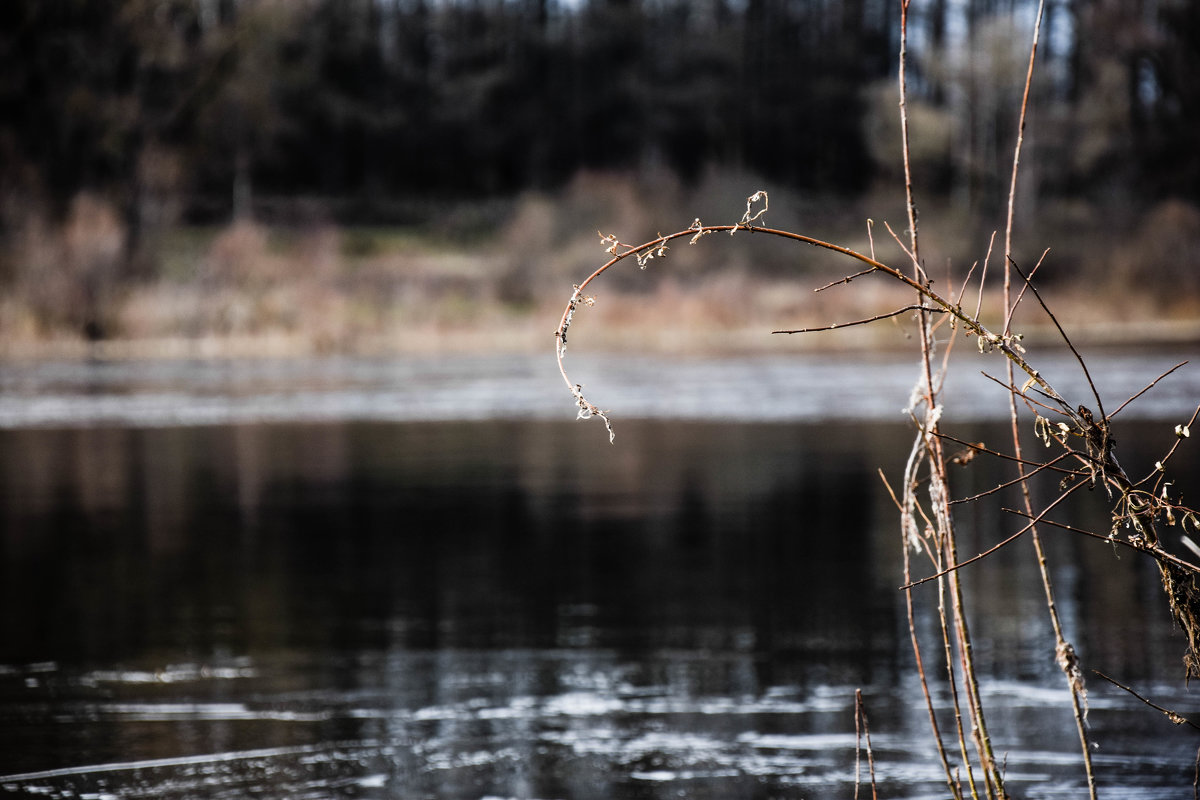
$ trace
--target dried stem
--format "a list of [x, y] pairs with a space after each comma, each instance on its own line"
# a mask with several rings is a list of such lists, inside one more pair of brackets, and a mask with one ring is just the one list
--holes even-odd
[[[913, 593], [905, 592], [906, 616], [909, 635], [914, 654], [918, 677], [926, 707], [934, 741], [950, 792], [956, 800], [961, 800], [962, 794], [949, 761], [938, 721], [926, 671], [915, 619], [915, 604]], [[888, 482], [884, 473], [880, 470], [879, 475], [892, 500], [901, 514], [903, 535], [908, 539], [910, 533], [908, 524], [911, 520], [908, 509], [900, 500]], [[903, 563], [903, 575], [906, 582], [911, 581], [911, 559], [909, 542], [902, 547]], [[916, 539], [915, 522], [912, 526], [911, 536]]]
[[1035, 516], [1031, 517], [1030, 522], [1016, 532], [984, 551], [975, 556], [962, 561], [955, 561], [940, 571], [900, 587], [901, 590], [910, 590], [915, 587], [933, 580], [955, 573], [963, 567], [976, 563], [991, 555], [1019, 538], [1024, 534], [1035, 528], [1036, 523], [1042, 519], [1046, 514], [1079, 488], [1086, 484], [1076, 483], [1064, 492], [1056, 499]]
[[[866, 267], [820, 287], [817, 292], [875, 274], [900, 283], [915, 292], [918, 302], [851, 322], [773, 331], [788, 334], [829, 331], [911, 313], [916, 317], [921, 357], [920, 376], [909, 411], [917, 430], [898, 493], [884, 481], [900, 512], [908, 629], [933, 736], [951, 796], [1007, 800], [1002, 766], [997, 762], [985, 720], [964, 597], [962, 567], [981, 561], [1028, 532], [1033, 544], [1055, 640], [1055, 656], [1067, 679], [1092, 799], [1097, 793], [1086, 725], [1086, 693], [1079, 661], [1059, 619], [1049, 567], [1038, 526], [1044, 524], [1133, 549], [1155, 558], [1171, 610], [1188, 637], [1187, 674], [1200, 674], [1200, 567], [1170, 554], [1161, 546], [1156, 526], [1161, 521], [1200, 534], [1200, 514], [1168, 497], [1164, 466], [1200, 415], [1200, 406], [1187, 425], [1176, 426], [1177, 441], [1148, 476], [1134, 485], [1116, 460], [1109, 420], [1180, 366], [1169, 369], [1107, 416], [1087, 364], [1031, 280], [1048, 251], [1026, 275], [1013, 258], [1012, 243], [1020, 160], [1044, 6], [1039, 2], [1019, 118], [1004, 237], [1003, 326], [997, 334], [980, 322], [986, 278], [996, 234], [992, 235], [978, 280], [978, 299], [973, 313], [962, 309], [974, 265], [952, 301], [934, 290], [921, 262], [917, 212], [910, 163], [906, 73], [909, 0], [901, 0], [899, 94], [908, 241], [884, 224], [910, 262], [902, 269], [877, 260], [869, 221], [870, 256], [811, 236], [765, 226], [767, 194], [759, 190], [747, 198], [745, 212], [737, 224], [705, 226], [697, 218], [690, 227], [634, 246], [601, 235], [611, 258], [575, 287], [555, 333], [557, 365], [582, 418], [600, 417], [614, 439], [608, 415], [584, 396], [582, 386], [570, 380], [565, 364], [567, 336], [576, 312], [594, 301], [583, 292], [606, 270], [631, 257], [644, 267], [650, 259], [665, 256], [669, 243], [686, 236], [693, 245], [708, 234], [720, 232], [768, 235], [832, 251]], [[938, 361], [934, 334], [946, 322], [975, 338], [981, 352], [999, 351], [1006, 359], [1006, 381], [994, 379], [1007, 393], [1012, 445], [1011, 454], [959, 440], [942, 432], [940, 395], [951, 349], [948, 343]], [[1071, 405], [1028, 360], [1012, 325], [1015, 312], [1027, 291], [1033, 295], [1081, 366], [1097, 413], [1082, 405]], [[952, 506], [981, 499], [1015, 485], [1021, 492], [1024, 510], [1002, 509], [1027, 521], [1018, 531], [974, 557], [961, 561]], [[914, 589], [927, 582], [936, 582], [938, 623], [961, 765], [954, 765], [937, 718], [916, 623]], [[949, 441], [967, 445], [969, 456], [981, 452], [1013, 462], [1017, 477], [957, 501], [950, 497], [945, 446]], [[1101, 485], [1112, 502], [1112, 529], [1106, 536], [1049, 520], [1046, 516], [1081, 487]], [[1025, 458], [1019, 434], [1018, 400], [1034, 415], [1035, 431], [1048, 448], [1056, 443], [1062, 450], [1042, 462]], [[1059, 497], [1036, 511], [1031, 490], [1032, 479], [1047, 472], [1062, 475]], [[913, 580], [911, 558], [922, 551], [935, 572], [924, 579]], [[860, 698], [855, 724], [867, 725]], [[1028, 378], [1019, 390], [1014, 376], [1018, 370]], [[1021, 281], [1014, 300], [1014, 275]]]
[[774, 330], [771, 334], [793, 334], [829, 331], [859, 325], [868, 324], [914, 311], [925, 313], [935, 312], [944, 313], [943, 309], [932, 309], [922, 305], [910, 305], [868, 318], [844, 323], [833, 323], [826, 326], [798, 329]]
[[900, 95], [899, 100], [903, 163], [905, 179], [906, 209], [908, 217], [910, 242], [909, 253], [919, 280], [924, 281], [920, 260], [918, 243], [917, 210], [914, 197], [909, 141], [909, 129], [907, 109], [907, 71], [908, 11], [911, 0], [901, 0], [900, 44], [898, 78]]
[[1126, 407], [1136, 400], [1148, 391], [1155, 387], [1159, 382], [1172, 373], [1189, 363], [1189, 362], [1186, 360], [1177, 364], [1161, 374], [1136, 393], [1126, 400], [1115, 410], [1107, 417], [1111, 419], [1117, 415]]
[[1092, 670], [1093, 673], [1136, 698], [1149, 707], [1163, 713], [1175, 725], [1186, 725], [1200, 732], [1200, 725], [1172, 710], [1156, 704], [1146, 698], [1130, 687], [1097, 670]]
[[874, 760], [870, 737], [870, 732], [861, 689], [856, 689], [856, 711], [855, 716], [856, 738], [856, 780], [854, 796], [856, 800], [859, 796], [859, 754], [862, 748], [862, 740], [865, 735], [866, 749], [871, 788], [871, 793], [873, 800], [878, 797]]
[[[1096, 800], [1097, 790], [1085, 717], [1086, 691], [1073, 647], [1065, 637], [1058, 611], [1045, 552], [1036, 524], [1054, 505], [1048, 507], [1035, 517], [1028, 478], [1023, 461], [1017, 460], [1017, 480], [1020, 486], [1023, 502], [1031, 520], [1028, 524], [1043, 586], [1049, 616], [1056, 641], [1057, 660], [1067, 679], [1091, 799]], [[1020, 111], [1017, 140], [1014, 151], [1005, 233], [1005, 261], [1011, 268], [1004, 272], [1004, 332], [1009, 334], [1012, 316], [1026, 288], [1031, 290], [1081, 364], [1101, 415], [1105, 419], [1101, 400], [1084, 361], [1027, 276], [1021, 273], [1012, 255], [1012, 236], [1019, 169], [1029, 100], [1044, 9], [1044, 0], [1039, 1]], [[1020, 459], [1022, 455], [1015, 393], [1009, 393], [1009, 407], [1014, 454]], [[1012, 301], [1011, 273], [1014, 269], [1022, 277], [1024, 286], [1016, 302]], [[1013, 365], [1010, 361], [1006, 366], [1009, 385], [1014, 385]]]

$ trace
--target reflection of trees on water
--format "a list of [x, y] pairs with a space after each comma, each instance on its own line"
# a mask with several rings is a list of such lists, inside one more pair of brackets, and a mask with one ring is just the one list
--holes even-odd
[[[778, 682], [780, 663], [819, 664], [869, 677], [896, 665], [900, 581], [894, 515], [875, 472], [905, 436], [902, 427], [859, 425], [792, 426], [628, 421], [619, 447], [600, 446], [568, 425], [536, 423], [335, 424], [139, 429], [24, 430], [2, 433], [6, 596], [29, 615], [7, 619], [6, 649], [31, 656], [44, 647], [80, 654], [141, 652], [150, 645], [176, 643], [203, 650], [402, 643], [420, 647], [591, 647], [743, 653], [752, 657], [765, 685]], [[1131, 671], [1158, 674], [1175, 660], [1169, 627], [1130, 612], [1155, 584], [1132, 558], [1117, 559], [1104, 545], [1057, 533], [1046, 538], [1065, 589], [1060, 603], [1082, 651]], [[980, 659], [999, 675], [1043, 675], [1053, 669], [1052, 654], [1040, 653], [1044, 621], [1032, 563], [1019, 542], [974, 568], [967, 599], [977, 615]], [[983, 505], [960, 507], [969, 547], [981, 549], [1005, 536], [1011, 521]], [[999, 473], [980, 460], [956, 487], [963, 495], [999, 482]], [[1122, 443], [1136, 460], [1137, 435]]]

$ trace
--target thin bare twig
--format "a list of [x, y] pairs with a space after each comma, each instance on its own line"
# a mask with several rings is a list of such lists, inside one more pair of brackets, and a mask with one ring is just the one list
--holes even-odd
[[[1136, 543], [1115, 537], [1110, 534], [1104, 534], [1044, 518], [1037, 519], [1038, 523], [1099, 540], [1111, 545], [1123, 547], [1144, 555], [1148, 555], [1157, 560], [1170, 563], [1186, 571], [1200, 574], [1200, 566], [1180, 558], [1163, 549], [1158, 544]], [[1032, 518], [1029, 513], [1021, 510], [1002, 507], [1003, 512], [1027, 519]]]
[[1071, 351], [1080, 365], [1096, 403], [1101, 420], [1107, 420], [1099, 393], [1084, 360], [1062, 327], [1057, 318], [1049, 308], [1034, 285], [1030, 282], [1028, 277], [1022, 272], [1019, 266], [1010, 256], [1007, 261], [1030, 289], [1055, 326], [1064, 342]]
[[988, 248], [986, 252], [982, 272], [981, 270], [980, 284], [975, 313], [975, 317], [979, 318], [982, 308], [982, 303], [988, 266], [993, 248], [996, 234], [994, 230], [989, 240]]
[[1010, 330], [1011, 326], [1011, 321], [1016, 311], [1025, 295], [1026, 290], [1030, 287], [1032, 279], [1044, 261], [1044, 260], [1050, 249], [1045, 249], [1036, 264], [1030, 271], [1028, 280], [1024, 283], [1015, 300], [1012, 302], [1007, 310], [1003, 327], [1006, 332]]
[[932, 308], [919, 305], [911, 305], [869, 318], [843, 323], [834, 323], [826, 326], [800, 329], [774, 330], [771, 334], [789, 334], [806, 333], [830, 331], [858, 325], [868, 324], [903, 314], [911, 311], [945, 313], [944, 309]]
[[[979, 266], [979, 261], [977, 260], [972, 264], [967, 273], [964, 277], [959, 289], [959, 293], [955, 301], [957, 305], [961, 306], [966, 290], [969, 285], [975, 269]], [[978, 311], [975, 315], [978, 316]]]
[[826, 284], [813, 290], [815, 294], [838, 285], [848, 284], [854, 279], [875, 272], [874, 268], [870, 268], [844, 277]]
[[861, 738], [865, 734], [867, 758], [873, 799], [878, 797], [873, 752], [871, 743], [869, 726], [861, 689], [856, 689], [856, 712], [855, 716], [856, 738], [856, 754], [855, 787], [854, 796], [856, 800], [859, 796], [859, 754], [861, 750]]
[[914, 261], [915, 259], [909, 245], [905, 243], [893, 229], [888, 221], [884, 220], [884, 224], [885, 228], [889, 233], [893, 239], [908, 257], [910, 261]]
[[[1070, 417], [1069, 410], [1062, 407], [1055, 407], [1042, 402], [1030, 397], [1025, 393], [1028, 390], [1018, 390], [1011, 382], [1007, 383], [991, 375], [984, 370], [979, 373], [984, 377], [996, 383], [1011, 394], [1020, 397], [1028, 406], [1035, 405], [1048, 411]], [[1042, 393], [1049, 399], [1054, 400], [1056, 399]]]
[[1120, 404], [1120, 406], [1109, 415], [1107, 419], [1111, 419], [1118, 414], [1127, 406], [1157, 385], [1157, 383], [1190, 362], [1186, 360], [1172, 367], [1160, 375], [1136, 393]]
[[[1073, 453], [1062, 453], [1050, 462], [1040, 462], [1019, 458], [1013, 455], [989, 448], [981, 443], [972, 443], [949, 434], [939, 431], [938, 436], [948, 441], [970, 448], [975, 452], [979, 452], [1012, 462], [1040, 469], [1047, 469], [1067, 475], [1075, 475], [1082, 474], [1078, 471], [1052, 466]], [[957, 503], [962, 501], [952, 501]]]
[[991, 489], [983, 491], [971, 496], [951, 501], [952, 505], [962, 504], [974, 502], [984, 497], [1024, 483], [1043, 470], [1058, 471], [1064, 472], [1068, 475], [1081, 476], [1085, 474], [1081, 471], [1055, 470], [1053, 465], [1062, 460], [1070, 457], [1071, 453], [1062, 453], [1050, 462], [1037, 465], [1031, 472], [1025, 473], [1011, 480], [1002, 483]]
[[1097, 670], [1093, 669], [1093, 673], [1120, 689], [1128, 693], [1149, 707], [1163, 713], [1174, 725], [1186, 725], [1200, 732], [1200, 725], [1172, 710], [1159, 705], [1151, 701], [1130, 687]]
[[907, 19], [909, 0], [901, 0], [900, 45], [898, 73], [900, 120], [905, 187], [906, 205], [909, 226], [910, 248], [909, 253], [914, 267], [916, 280], [926, 282], [920, 261], [918, 228], [917, 224], [918, 218], [914, 194], [910, 154], [910, 139], [907, 109]]
[[1026, 525], [1016, 532], [990, 548], [966, 560], [953, 563], [941, 571], [900, 587], [903, 592], [925, 583], [956, 572], [964, 567], [982, 560], [1011, 543], [1027, 532], [1050, 511], [1085, 484], [1077, 483], [1067, 489]]
[[1191, 426], [1195, 425], [1198, 418], [1200, 418], [1200, 405], [1198, 405], [1187, 424], [1178, 429], [1180, 433], [1177, 436], [1170, 449], [1156, 465], [1154, 470], [1144, 478], [1137, 482], [1134, 486], [1140, 486], [1157, 476], [1154, 487], [1156, 492], [1158, 487], [1158, 482], [1162, 477], [1164, 473], [1163, 468], [1165, 466], [1181, 444], [1184, 437], [1181, 435], [1183, 431], [1190, 431]]

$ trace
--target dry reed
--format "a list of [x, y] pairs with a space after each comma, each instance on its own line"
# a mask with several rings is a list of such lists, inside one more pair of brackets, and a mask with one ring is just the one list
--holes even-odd
[[[1013, 233], [1021, 153], [1043, 9], [1039, 3], [1025, 72], [1004, 229], [1000, 326], [987, 326], [984, 300], [993, 247], [990, 243], [980, 270], [969, 272], [955, 292], [939, 293], [924, 269], [909, 154], [906, 77], [908, 0], [901, 0], [899, 82], [900, 129], [905, 177], [906, 241], [883, 225], [906, 256], [904, 268], [877, 260], [872, 225], [868, 226], [869, 254], [797, 232], [765, 226], [769, 198], [763, 190], [748, 196], [743, 217], [734, 224], [706, 225], [697, 218], [688, 228], [628, 245], [613, 234], [600, 233], [601, 241], [610, 258], [574, 288], [555, 332], [557, 364], [582, 418], [599, 418], [605, 423], [611, 443], [615, 435], [611, 418], [569, 377], [566, 366], [568, 334], [577, 314], [595, 304], [591, 285], [612, 267], [633, 261], [643, 270], [678, 246], [695, 245], [717, 233], [776, 237], [826, 250], [857, 263], [859, 269], [817, 289], [823, 291], [878, 276], [900, 284], [915, 295], [915, 301], [855, 320], [773, 333], [793, 334], [871, 324], [901, 315], [915, 320], [922, 366], [908, 411], [916, 432], [899, 490], [886, 484], [899, 511], [904, 550], [904, 592], [917, 671], [947, 787], [953, 798], [1009, 798], [1002, 763], [995, 754], [979, 685], [964, 589], [968, 565], [978, 565], [1023, 537], [1031, 540], [1055, 640], [1047, 645], [1064, 674], [1080, 740], [1081, 758], [1091, 798], [1098, 796], [1086, 717], [1086, 692], [1082, 664], [1059, 619], [1047, 556], [1041, 541], [1040, 526], [1051, 526], [1128, 549], [1154, 560], [1160, 572], [1166, 603], [1189, 641], [1183, 657], [1186, 679], [1200, 674], [1200, 567], [1163, 546], [1162, 527], [1175, 527], [1198, 556], [1189, 534], [1200, 533], [1200, 513], [1182, 503], [1167, 474], [1172, 453], [1187, 439], [1200, 411], [1176, 427], [1177, 441], [1140, 480], [1130, 476], [1118, 462], [1112, 420], [1168, 374], [1161, 375], [1115, 410], [1106, 410], [1087, 364], [1032, 279], [1041, 263], [1024, 270], [1013, 256]], [[995, 380], [1005, 389], [1011, 425], [1011, 450], [1007, 452], [958, 440], [941, 431], [941, 392], [955, 335], [973, 338], [981, 353], [997, 353], [1005, 359], [1006, 377]], [[945, 445], [952, 442], [968, 448], [954, 460], [965, 463], [978, 454], [1011, 462], [1016, 475], [1006, 484], [1020, 490], [1023, 509], [1003, 509], [1019, 521], [1016, 531], [974, 557], [962, 557], [953, 507], [991, 495], [995, 490], [966, 498], [951, 498]], [[1026, 300], [1036, 303], [1064, 346], [1073, 353], [1090, 389], [1086, 398], [1067, 398], [1029, 359], [1012, 322], [1018, 306]], [[951, 700], [953, 732], [941, 729], [925, 664], [931, 659], [915, 625], [916, 587], [934, 583], [933, 603], [940, 629], [936, 646]], [[1053, 511], [1084, 487], [1100, 489], [1109, 506], [1110, 529], [1089, 532], [1052, 518]], [[1020, 440], [1023, 413], [1048, 451], [1042, 460], [1025, 455]], [[1039, 507], [1033, 502], [1032, 480], [1048, 476], [1058, 481], [1058, 496]], [[916, 555], [924, 557], [929, 574], [915, 579]], [[860, 697], [855, 726], [866, 723]], [[974, 290], [974, 303], [963, 300]]]

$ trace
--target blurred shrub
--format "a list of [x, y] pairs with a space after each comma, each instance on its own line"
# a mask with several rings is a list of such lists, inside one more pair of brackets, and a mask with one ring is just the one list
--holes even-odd
[[1200, 305], [1200, 208], [1180, 200], [1171, 200], [1159, 204], [1146, 213], [1131, 236], [1112, 255], [1112, 279], [1118, 287], [1135, 287], [1165, 303], [1194, 310]]
[[125, 243], [126, 228], [110, 202], [91, 193], [79, 193], [72, 201], [65, 220], [56, 226], [39, 214], [30, 214], [14, 237], [11, 292], [19, 298], [35, 323], [34, 328], [44, 335], [63, 331], [93, 340], [113, 335], [113, 306], [120, 294], [119, 282]]

